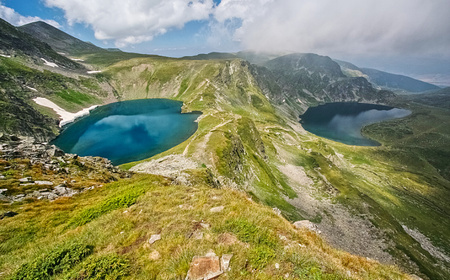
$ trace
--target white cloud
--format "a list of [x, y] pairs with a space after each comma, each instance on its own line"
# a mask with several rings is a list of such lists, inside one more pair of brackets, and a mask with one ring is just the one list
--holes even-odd
[[23, 16], [18, 13], [13, 9], [5, 6], [0, 3], [0, 17], [8, 22], [13, 25], [18, 26], [24, 25], [32, 22], [41, 21], [45, 22], [57, 28], [60, 28], [61, 26], [59, 23], [53, 20], [45, 20], [38, 17]]
[[330, 0], [280, 0], [276, 1], [264, 0], [223, 0], [215, 10], [215, 17], [219, 23], [234, 18], [242, 19], [242, 26], [235, 31], [234, 35], [235, 39], [241, 41], [243, 48], [266, 51], [285, 51], [318, 52], [326, 54], [351, 53], [395, 54], [412, 53], [425, 53], [450, 55], [450, 18], [448, 14], [450, 7], [450, 1], [446, 0], [363, 0], [346, 0], [342, 1]]
[[46, 5], [50, 7], [56, 7], [62, 9], [69, 24], [78, 23], [83, 23], [92, 27], [95, 33], [95, 37], [100, 40], [115, 40], [116, 46], [120, 47], [152, 40], [152, 37], [166, 33], [169, 29], [176, 28], [182, 28], [185, 23], [195, 20], [205, 20], [209, 18], [214, 5], [212, 0], [175, 0], [171, 1], [163, 0], [93, 0], [89, 1], [81, 0], [44, 0]]

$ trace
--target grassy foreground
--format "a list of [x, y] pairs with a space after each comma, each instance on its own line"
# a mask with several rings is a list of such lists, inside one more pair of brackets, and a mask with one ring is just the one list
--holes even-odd
[[[230, 271], [218, 278], [221, 279], [409, 279], [395, 267], [381, 265], [374, 261], [332, 249], [316, 234], [307, 230], [296, 230], [288, 221], [274, 213], [272, 209], [254, 202], [241, 192], [225, 188], [219, 189], [212, 188], [204, 182], [204, 170], [200, 169], [191, 172], [192, 186], [173, 185], [167, 178], [151, 175], [135, 175], [130, 179], [124, 179], [70, 198], [61, 198], [53, 202], [36, 201], [25, 204], [1, 204], [1, 211], [17, 211], [17, 216], [0, 220], [0, 277], [6, 279], [184, 279], [193, 256], [203, 255], [212, 250], [219, 256], [223, 254], [233, 254]], [[161, 239], [152, 244], [147, 242], [152, 234], [161, 234]], [[223, 205], [223, 211], [213, 213], [209, 209]]]

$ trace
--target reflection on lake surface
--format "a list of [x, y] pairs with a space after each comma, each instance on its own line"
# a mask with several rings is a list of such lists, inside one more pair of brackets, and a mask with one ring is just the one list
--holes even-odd
[[68, 153], [73, 153], [83, 156], [100, 156], [110, 159], [115, 165], [144, 159], [169, 149], [188, 139], [198, 129], [195, 121], [199, 116], [200, 112], [181, 114], [182, 102], [163, 99], [147, 99], [118, 102], [99, 107], [91, 112], [91, 114], [66, 127], [58, 137], [52, 143]]
[[366, 138], [361, 135], [361, 128], [367, 125], [378, 122], [392, 119], [404, 117], [412, 113], [408, 110], [390, 107], [381, 105], [358, 103], [331, 103], [309, 108], [304, 114], [300, 116], [303, 127], [310, 132], [325, 138], [351, 145], [368, 146], [379, 146], [379, 142]]

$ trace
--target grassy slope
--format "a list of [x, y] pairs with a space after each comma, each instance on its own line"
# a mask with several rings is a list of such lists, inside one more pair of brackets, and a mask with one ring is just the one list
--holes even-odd
[[[302, 209], [297, 209], [287, 202], [288, 198], [294, 198], [299, 195], [287, 177], [279, 171], [279, 167], [289, 163], [304, 168], [307, 175], [314, 180], [313, 188], [325, 190], [330, 182], [338, 193], [330, 196], [322, 194], [358, 213], [367, 215], [373, 224], [384, 232], [386, 238], [398, 245], [389, 249], [390, 253], [401, 260], [404, 266], [409, 266], [408, 256], [418, 265], [421, 272], [437, 279], [445, 277], [445, 273], [433, 268], [436, 260], [402, 229], [402, 224], [418, 230], [430, 238], [435, 245], [448, 252], [446, 241], [449, 231], [446, 206], [442, 198], [449, 197], [446, 188], [449, 182], [439, 176], [432, 166], [424, 172], [429, 176], [437, 176], [439, 184], [435, 185], [424, 176], [418, 176], [413, 165], [408, 164], [399, 172], [399, 166], [406, 163], [392, 159], [390, 153], [384, 153], [376, 148], [350, 147], [298, 132], [293, 125], [289, 125], [284, 117], [277, 113], [257, 87], [245, 63], [238, 60], [228, 61], [221, 60], [195, 61], [148, 59], [134, 59], [111, 66], [107, 72], [117, 79], [116, 87], [125, 99], [160, 97], [171, 98], [185, 101], [185, 110], [201, 110], [205, 114], [199, 123], [199, 130], [186, 142], [163, 154], [184, 152], [212, 169], [217, 177], [223, 176], [228, 184], [234, 184], [252, 194], [264, 203], [280, 208], [284, 215], [293, 220], [301, 218], [315, 218], [303, 215]], [[329, 159], [335, 157], [337, 153], [345, 155], [339, 164]], [[263, 143], [263, 153], [254, 145], [255, 141]], [[439, 226], [431, 224], [429, 220], [444, 220]], [[253, 136], [247, 132], [254, 129], [259, 132]]]
[[[41, 279], [48, 279], [42, 275], [44, 267], [54, 275], [51, 279], [78, 279], [80, 271], [86, 275], [97, 272], [97, 278], [107, 271], [113, 279], [184, 279], [193, 256], [206, 254], [211, 248], [218, 255], [232, 253], [231, 268], [224, 279], [279, 279], [288, 272], [291, 278], [302, 279], [407, 279], [397, 269], [380, 265], [372, 261], [330, 248], [315, 234], [305, 230], [296, 230], [285, 220], [277, 215], [269, 208], [251, 201], [243, 193], [227, 189], [214, 189], [202, 183], [203, 174], [196, 171], [197, 184], [193, 187], [172, 185], [161, 177], [150, 175], [140, 175], [95, 189], [73, 198], [64, 198], [53, 202], [39, 201], [23, 205], [15, 204], [6, 208], [19, 212], [18, 216], [1, 220], [0, 267], [4, 276], [34, 275]], [[162, 239], [150, 246], [147, 242], [151, 234], [161, 234]], [[203, 240], [189, 238], [195, 230], [203, 232]], [[157, 249], [161, 258], [152, 261], [148, 255]], [[219, 205], [225, 209], [216, 215], [208, 210]], [[207, 223], [209, 227], [203, 228], [199, 222]], [[280, 269], [275, 269], [275, 263], [280, 263]], [[72, 264], [65, 267], [61, 262]], [[17, 269], [28, 264], [28, 268]], [[279, 239], [282, 234], [287, 240]], [[66, 257], [62, 261], [62, 251]]]

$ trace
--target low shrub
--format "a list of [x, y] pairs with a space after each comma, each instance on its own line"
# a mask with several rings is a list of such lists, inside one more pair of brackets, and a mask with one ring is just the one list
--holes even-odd
[[129, 274], [130, 267], [126, 258], [113, 254], [93, 257], [88, 259], [81, 265], [81, 269], [67, 275], [64, 279], [67, 280], [118, 280]]
[[50, 279], [53, 275], [70, 270], [75, 265], [79, 263], [93, 252], [93, 246], [89, 245], [75, 244], [70, 244], [72, 245], [58, 247], [47, 254], [30, 262], [23, 264], [14, 274], [10, 280], [45, 279]]

